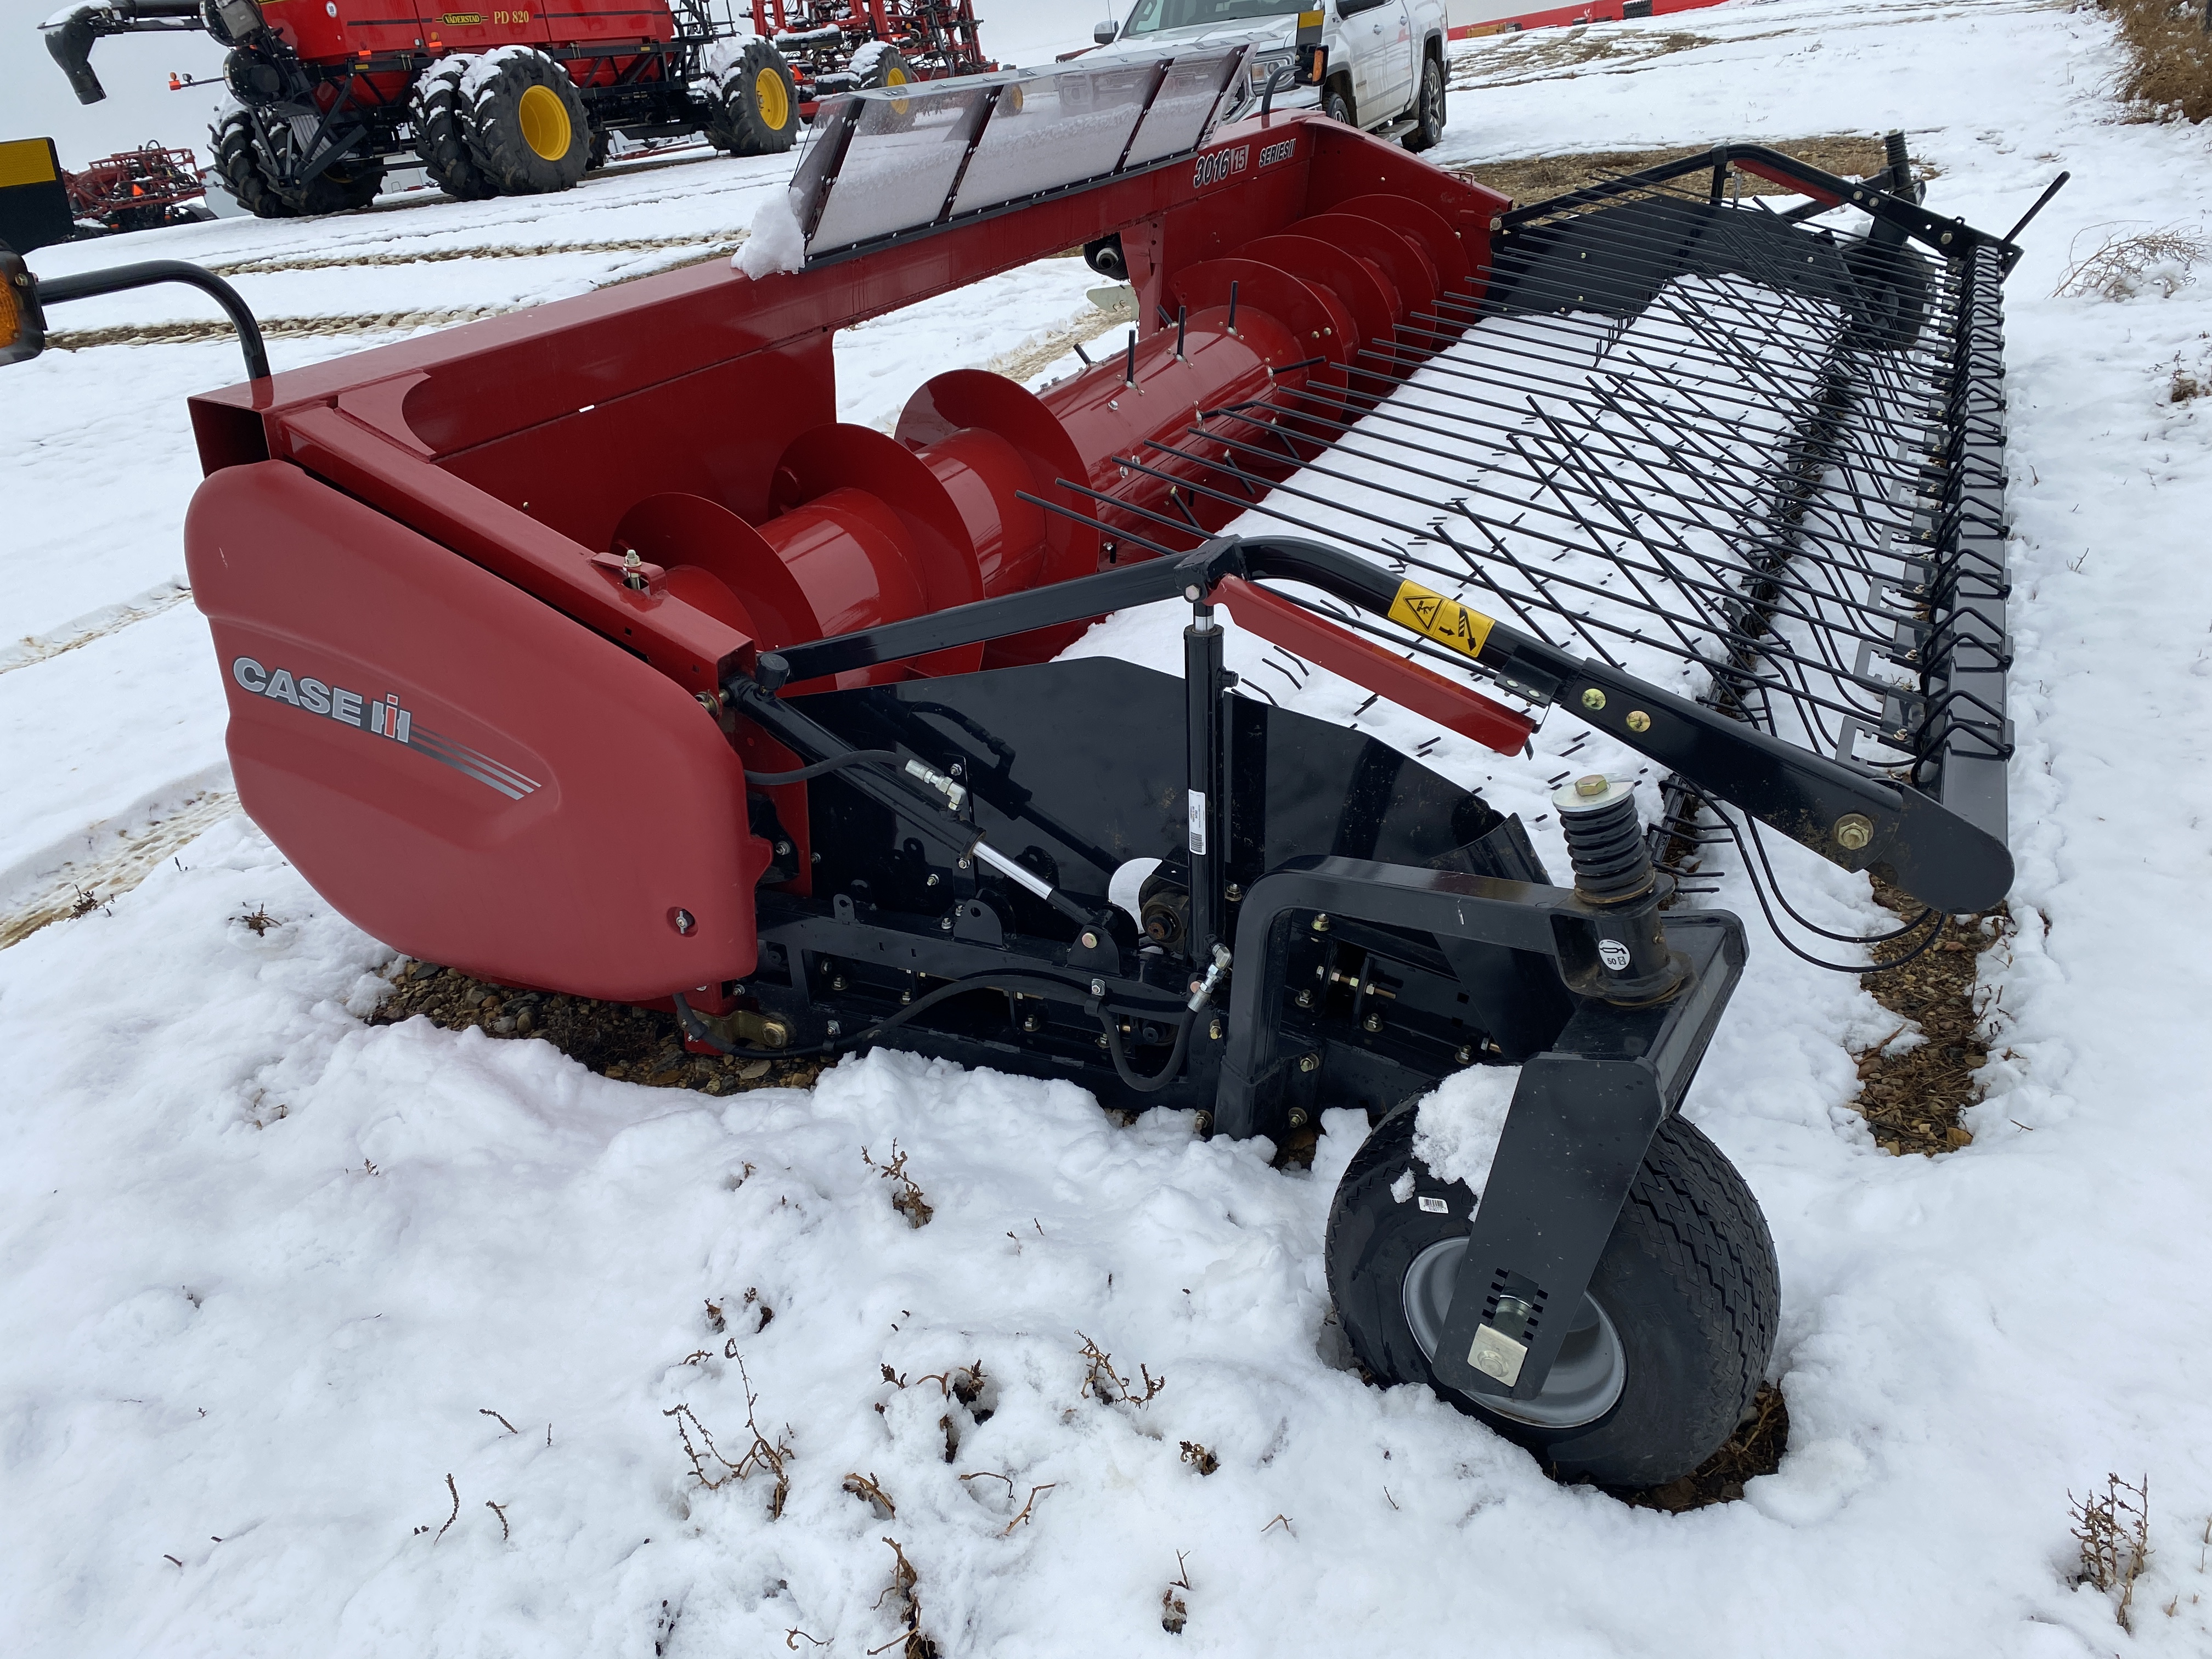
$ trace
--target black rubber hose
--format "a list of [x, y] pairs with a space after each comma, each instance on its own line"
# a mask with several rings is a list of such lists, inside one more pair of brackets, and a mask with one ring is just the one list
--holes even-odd
[[1151, 1078], [1141, 1077], [1129, 1066], [1121, 1047], [1118, 1026], [1111, 1012], [1102, 1008], [1099, 1017], [1106, 1036], [1109, 1054], [1120, 1079], [1126, 1086], [1137, 1092], [1148, 1094], [1159, 1091], [1178, 1079], [1186, 1060], [1190, 1036], [1198, 1016], [1187, 1013], [1179, 1024], [1170, 1057], [1161, 1071]]
[[746, 783], [758, 787], [773, 787], [798, 783], [858, 763], [899, 765], [901, 757], [897, 751], [886, 750], [854, 750], [793, 770], [775, 773], [744, 772]]

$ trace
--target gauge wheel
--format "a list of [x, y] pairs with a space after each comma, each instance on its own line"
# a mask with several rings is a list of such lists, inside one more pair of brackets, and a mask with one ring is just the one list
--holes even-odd
[[738, 61], [722, 79], [720, 123], [709, 131], [710, 139], [735, 156], [763, 155], [787, 151], [795, 142], [802, 125], [795, 80], [788, 63], [769, 41], [757, 39], [748, 41]]
[[411, 116], [416, 155], [432, 184], [456, 200], [480, 200], [496, 195], [496, 186], [476, 164], [468, 143], [466, 105], [460, 90], [461, 78], [477, 60], [473, 55], [455, 55], [435, 62], [416, 82], [412, 93]]
[[477, 169], [502, 193], [517, 195], [566, 191], [581, 179], [590, 155], [590, 127], [581, 97], [564, 69], [540, 52], [517, 52], [478, 67], [476, 86], [463, 88], [468, 105], [467, 135], [470, 154]]
[[1444, 74], [1441, 62], [1436, 57], [1425, 57], [1420, 82], [1414, 111], [1415, 127], [1403, 137], [1402, 143], [1408, 151], [1419, 152], [1433, 147], [1442, 138], [1446, 119], [1446, 95]]
[[1535, 1454], [1557, 1478], [1619, 1487], [1658, 1486], [1698, 1468], [1732, 1433], [1764, 1376], [1774, 1340], [1779, 1287], [1771, 1236], [1755, 1200], [1737, 1171], [1698, 1129], [1672, 1117], [1656, 1134], [1543, 1389], [1527, 1401], [1476, 1397], [1439, 1384], [1431, 1368], [1477, 1196], [1464, 1183], [1439, 1182], [1413, 1155], [1417, 1102], [1390, 1113], [1355, 1155], [1336, 1191], [1327, 1237], [1328, 1277], [1341, 1323], [1358, 1360], [1381, 1383], [1420, 1383]]

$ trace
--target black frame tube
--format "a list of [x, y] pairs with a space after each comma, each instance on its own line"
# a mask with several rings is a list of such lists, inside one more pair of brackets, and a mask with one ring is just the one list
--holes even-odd
[[176, 260], [152, 260], [75, 275], [40, 279], [35, 293], [41, 307], [173, 282], [197, 288], [216, 300], [236, 329], [251, 380], [268, 380], [271, 374], [259, 325], [241, 296], [228, 283], [201, 267]]

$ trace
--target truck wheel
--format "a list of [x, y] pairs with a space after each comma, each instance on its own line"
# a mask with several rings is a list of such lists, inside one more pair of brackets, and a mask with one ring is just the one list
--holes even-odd
[[411, 115], [416, 155], [431, 182], [447, 195], [459, 200], [480, 200], [495, 195], [496, 188], [475, 163], [467, 140], [466, 105], [459, 89], [462, 77], [477, 59], [472, 55], [456, 55], [439, 60], [420, 76], [413, 89]]
[[1441, 62], [1434, 57], [1425, 57], [1414, 111], [1416, 126], [1402, 138], [1404, 148], [1417, 153], [1432, 147], [1440, 140], [1445, 125], [1445, 79]]
[[[1455, 1406], [1534, 1452], [1557, 1477], [1620, 1487], [1659, 1485], [1696, 1469], [1729, 1435], [1763, 1376], [1774, 1340], [1778, 1286], [1771, 1235], [1742, 1178], [1704, 1135], [1681, 1118], [1668, 1119], [1654, 1139], [1545, 1387], [1534, 1399], [1494, 1406], [1437, 1383], [1431, 1365], [1476, 1198], [1464, 1183], [1439, 1182], [1413, 1158], [1416, 1105], [1409, 1102], [1388, 1115], [1356, 1154], [1336, 1190], [1327, 1238], [1327, 1272], [1339, 1316], [1356, 1357], [1382, 1383], [1425, 1382]], [[1442, 1213], [1413, 1199], [1443, 1201]]]
[[244, 108], [232, 107], [221, 113], [210, 131], [214, 165], [229, 192], [242, 208], [256, 216], [270, 219], [296, 216], [300, 210], [279, 196], [266, 166], [252, 120]]
[[469, 99], [467, 132], [470, 153], [477, 169], [502, 194], [550, 193], [572, 188], [584, 173], [590, 147], [588, 120], [580, 94], [563, 68], [539, 52], [515, 51], [481, 64], [464, 94]]
[[1321, 105], [1322, 112], [1329, 118], [1348, 125], [1353, 124], [1353, 110], [1350, 96], [1343, 81], [1332, 82], [1324, 91]]
[[770, 42], [757, 38], [748, 41], [736, 64], [725, 74], [720, 85], [720, 129], [726, 137], [720, 146], [736, 157], [783, 153], [794, 144], [801, 125], [795, 81], [787, 61]]

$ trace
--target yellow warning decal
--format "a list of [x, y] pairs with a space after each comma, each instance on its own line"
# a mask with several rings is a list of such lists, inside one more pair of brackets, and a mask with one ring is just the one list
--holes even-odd
[[1479, 656], [1494, 624], [1492, 618], [1411, 581], [1401, 582], [1388, 613], [1389, 617], [1471, 658]]
[[38, 138], [0, 143], [0, 188], [55, 181], [58, 176], [51, 140]]

